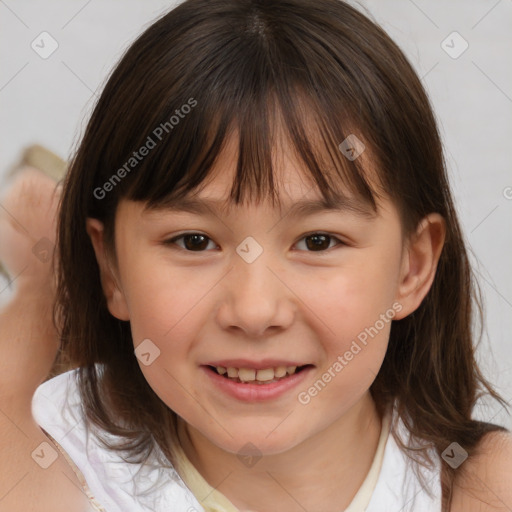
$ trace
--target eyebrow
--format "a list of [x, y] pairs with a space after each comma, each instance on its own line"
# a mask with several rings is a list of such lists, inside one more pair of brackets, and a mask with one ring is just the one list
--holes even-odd
[[[304, 199], [295, 202], [287, 208], [286, 217], [297, 219], [321, 213], [338, 212], [345, 212], [352, 213], [362, 218], [373, 219], [377, 218], [377, 212], [372, 208], [370, 204], [354, 198], [343, 196], [339, 196], [330, 202], [323, 199], [310, 200]], [[186, 197], [168, 201], [165, 205], [156, 208], [153, 210], [166, 211], [186, 212], [203, 216], [211, 214], [212, 210], [218, 212], [226, 212], [226, 201], [217, 199], [205, 198], [198, 199]]]

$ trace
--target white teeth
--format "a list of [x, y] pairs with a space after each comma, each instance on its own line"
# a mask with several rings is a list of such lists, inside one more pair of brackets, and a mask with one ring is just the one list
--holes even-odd
[[255, 379], [256, 374], [256, 370], [247, 368], [240, 368], [238, 371], [238, 378], [243, 382], [245, 382], [254, 381]]
[[270, 369], [266, 369], [258, 370], [256, 374], [256, 379], [259, 381], [269, 381], [274, 379], [275, 372], [273, 368], [268, 368]]
[[228, 377], [233, 378], [237, 378], [239, 372], [237, 368], [229, 367], [228, 366], [227, 371]]
[[282, 366], [280, 366], [276, 368], [274, 372], [275, 373], [275, 377], [278, 378], [284, 377], [287, 373], [287, 371], [286, 367]]
[[296, 372], [297, 366], [281, 366], [274, 368], [269, 368], [257, 370], [250, 368], [242, 368], [228, 367], [228, 368], [217, 366], [216, 370], [219, 375], [223, 375], [231, 379], [238, 380], [241, 382], [256, 382], [267, 383], [293, 374]]

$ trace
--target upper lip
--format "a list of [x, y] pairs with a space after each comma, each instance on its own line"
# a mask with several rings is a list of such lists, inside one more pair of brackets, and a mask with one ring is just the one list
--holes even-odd
[[229, 367], [238, 368], [249, 368], [258, 370], [263, 369], [274, 368], [282, 366], [287, 367], [294, 366], [298, 367], [307, 364], [283, 359], [265, 359], [258, 361], [251, 361], [247, 359], [227, 359], [225, 360], [219, 360], [206, 363], [209, 366], [229, 368]]

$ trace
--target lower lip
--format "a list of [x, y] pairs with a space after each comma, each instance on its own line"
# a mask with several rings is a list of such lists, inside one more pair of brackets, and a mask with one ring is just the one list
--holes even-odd
[[267, 384], [238, 383], [225, 377], [221, 376], [206, 366], [201, 366], [201, 368], [218, 388], [225, 393], [236, 399], [247, 402], [261, 402], [271, 400], [279, 397], [297, 386], [304, 381], [307, 376], [315, 367], [309, 366], [299, 372], [277, 381]]

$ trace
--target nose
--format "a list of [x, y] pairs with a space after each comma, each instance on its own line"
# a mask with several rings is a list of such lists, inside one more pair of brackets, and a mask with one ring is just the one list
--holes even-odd
[[247, 338], [262, 338], [274, 331], [286, 330], [293, 322], [296, 312], [296, 302], [295, 297], [285, 281], [283, 274], [276, 265], [271, 262], [265, 252], [250, 264], [236, 254], [232, 269], [226, 276], [221, 286], [222, 293], [221, 304], [217, 312], [217, 319], [221, 327], [226, 330], [243, 332]]

